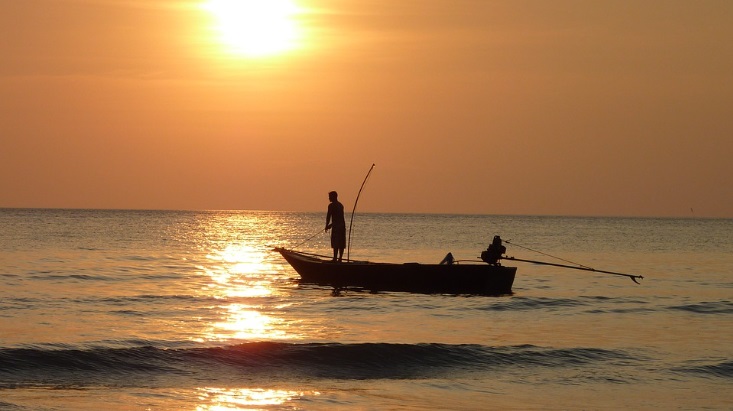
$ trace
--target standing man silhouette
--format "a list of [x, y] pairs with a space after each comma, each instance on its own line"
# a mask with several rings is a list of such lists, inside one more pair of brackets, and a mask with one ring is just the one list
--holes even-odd
[[346, 244], [346, 231], [343, 205], [338, 200], [338, 195], [336, 191], [331, 191], [329, 194], [329, 199], [330, 203], [328, 206], [325, 231], [332, 229], [331, 234], [331, 246], [333, 249], [333, 261], [341, 262]]

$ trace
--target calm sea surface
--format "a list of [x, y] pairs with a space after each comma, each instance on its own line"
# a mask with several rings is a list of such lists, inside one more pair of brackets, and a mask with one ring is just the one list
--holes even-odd
[[324, 213], [125, 211], [0, 209], [0, 410], [358, 410], [707, 409], [733, 410], [733, 219], [578, 218], [568, 217], [362, 214], [355, 216], [350, 258], [399, 262], [439, 262], [449, 250], [458, 259], [476, 259], [497, 233], [509, 241], [507, 254], [520, 258], [564, 263], [520, 246], [600, 269], [644, 275], [640, 286], [627, 278], [518, 262], [513, 295], [500, 297], [348, 292], [333, 297], [328, 288], [299, 285], [297, 275], [271, 247], [286, 246], [328, 255]]

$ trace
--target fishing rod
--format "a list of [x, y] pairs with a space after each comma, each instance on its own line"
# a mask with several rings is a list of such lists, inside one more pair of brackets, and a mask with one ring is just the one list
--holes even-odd
[[522, 259], [518, 258], [505, 256], [500, 259], [532, 263], [542, 265], [554, 266], [558, 267], [588, 271], [600, 273], [609, 274], [628, 277], [637, 284], [641, 284], [636, 280], [645, 278], [640, 275], [636, 275], [602, 270], [598, 270], [590, 267], [582, 266], [574, 266], [531, 260]]
[[370, 168], [363, 181], [357, 195], [352, 211], [350, 221], [348, 238], [347, 257], [347, 261], [350, 261], [350, 252], [351, 236], [352, 228], [355, 212], [358, 202], [361, 193], [372, 171], [375, 166], [374, 162]]
[[315, 234], [298, 244], [292, 247], [292, 249], [293, 249], [297, 248], [306, 243], [314, 238], [318, 235], [324, 232], [320, 228]]

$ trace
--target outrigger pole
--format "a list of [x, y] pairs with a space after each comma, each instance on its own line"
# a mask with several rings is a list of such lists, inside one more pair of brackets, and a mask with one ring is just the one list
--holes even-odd
[[352, 228], [355, 212], [360, 195], [372, 171], [376, 164], [372, 164], [365, 178], [362, 183], [357, 195], [352, 211], [350, 221], [348, 238], [347, 257], [347, 261], [350, 261], [350, 250], [351, 236]]
[[637, 284], [641, 284], [636, 279], [643, 279], [643, 276], [609, 271], [599, 270], [589, 267], [584, 267], [574, 266], [552, 263], [538, 261], [532, 260], [521, 259], [513, 257], [501, 257], [501, 259], [524, 262], [532, 263], [542, 265], [546, 265], [580, 270], [600, 273], [609, 274], [628, 277]]

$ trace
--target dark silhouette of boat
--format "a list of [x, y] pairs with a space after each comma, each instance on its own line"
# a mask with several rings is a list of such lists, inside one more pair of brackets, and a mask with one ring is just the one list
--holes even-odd
[[455, 263], [450, 255], [440, 264], [404, 263], [382, 263], [363, 261], [354, 261], [334, 262], [327, 257], [280, 248], [275, 248], [301, 277], [301, 283], [334, 287], [335, 292], [342, 289], [355, 288], [374, 292], [389, 291], [435, 294], [467, 294], [496, 295], [511, 294], [517, 268], [501, 266], [498, 262], [500, 255], [492, 259], [488, 250], [481, 254], [485, 263]]

